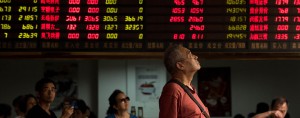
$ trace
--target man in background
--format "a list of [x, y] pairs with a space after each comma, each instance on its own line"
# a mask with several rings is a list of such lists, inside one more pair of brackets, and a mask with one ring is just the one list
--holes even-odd
[[286, 115], [288, 110], [288, 102], [286, 98], [282, 97], [278, 97], [278, 98], [273, 99], [271, 105], [271, 109], [269, 111], [258, 114], [253, 117], [254, 118], [285, 118]]
[[[39, 103], [29, 110], [26, 116], [26, 118], [57, 118], [54, 112], [51, 110], [50, 109], [51, 104], [54, 100], [56, 95], [56, 88], [55, 83], [53, 80], [49, 79], [42, 79], [38, 81], [35, 86], [35, 90], [37, 94], [38, 102]], [[73, 111], [73, 108], [69, 107], [64, 109], [60, 118], [68, 118], [72, 115]]]

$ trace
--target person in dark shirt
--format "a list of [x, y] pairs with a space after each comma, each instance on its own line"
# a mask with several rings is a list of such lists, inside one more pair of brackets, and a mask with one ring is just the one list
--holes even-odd
[[[45, 78], [38, 81], [35, 86], [35, 90], [37, 94], [38, 102], [39, 103], [29, 110], [26, 116], [26, 118], [57, 118], [57, 116], [55, 114], [50, 108], [51, 103], [54, 101], [56, 94], [56, 88], [55, 83], [54, 81], [50, 79]], [[70, 108], [64, 108], [62, 114], [60, 118], [68, 118], [72, 115], [73, 111], [73, 108], [69, 107]]]

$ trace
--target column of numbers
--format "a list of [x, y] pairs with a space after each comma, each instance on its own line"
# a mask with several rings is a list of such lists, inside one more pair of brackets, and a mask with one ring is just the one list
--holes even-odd
[[100, 33], [98, 31], [100, 30], [100, 26], [99, 22], [101, 18], [101, 16], [99, 16], [100, 10], [99, 6], [98, 8], [99, 0], [87, 0], [87, 7], [88, 5], [87, 11], [87, 15], [85, 17], [84, 22], [86, 23], [85, 30], [88, 31], [87, 34], [86, 39], [89, 40], [96, 40], [100, 39]]
[[81, 35], [79, 31], [78, 30], [79, 25], [78, 21], [79, 23], [82, 19], [82, 16], [80, 14], [81, 10], [80, 3], [81, 5], [81, 0], [68, 0], [68, 3], [67, 3], [69, 7], [68, 8], [68, 12], [66, 16], [65, 15], [66, 19], [66, 21], [65, 19], [67, 26], [67, 40], [78, 40], [80, 39], [80, 35]]

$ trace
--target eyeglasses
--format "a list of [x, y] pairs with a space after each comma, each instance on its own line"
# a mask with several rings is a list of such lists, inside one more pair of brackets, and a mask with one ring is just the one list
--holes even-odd
[[128, 97], [120, 99], [120, 102], [123, 103], [130, 101], [130, 99], [131, 98]]

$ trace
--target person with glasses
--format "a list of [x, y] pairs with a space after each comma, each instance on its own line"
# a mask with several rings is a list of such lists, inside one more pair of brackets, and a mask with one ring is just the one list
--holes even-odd
[[[163, 88], [162, 93], [159, 99], [159, 118], [209, 118], [209, 112], [199, 97], [195, 88], [191, 83], [194, 75], [201, 67], [197, 56], [193, 54], [190, 50], [186, 48], [181, 45], [175, 44], [171, 44], [166, 50], [164, 56], [164, 63], [167, 70], [171, 74], [171, 79]], [[192, 96], [199, 104], [204, 109], [203, 111], [198, 107], [197, 103], [193, 101]], [[190, 95], [187, 93], [189, 91]]]
[[125, 93], [120, 90], [115, 90], [111, 95], [109, 98], [109, 107], [107, 111], [107, 115], [106, 118], [138, 118], [135, 115], [128, 113], [128, 110], [130, 105], [129, 103], [130, 99]]
[[[56, 88], [55, 83], [54, 81], [50, 79], [44, 78], [45, 79], [41, 79], [36, 83], [35, 88], [35, 90], [37, 94], [38, 104], [32, 107], [28, 112], [26, 116], [26, 118], [57, 118], [57, 117], [54, 112], [50, 109], [51, 104], [54, 100], [56, 95]], [[64, 109], [60, 118], [68, 118], [72, 115], [73, 111], [73, 108], [69, 107]]]

